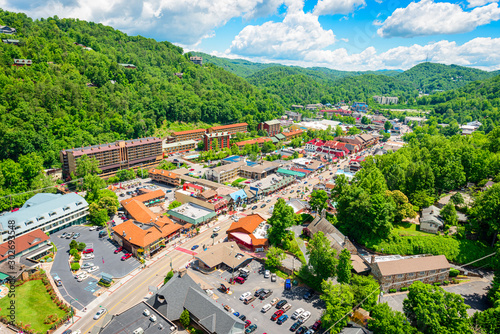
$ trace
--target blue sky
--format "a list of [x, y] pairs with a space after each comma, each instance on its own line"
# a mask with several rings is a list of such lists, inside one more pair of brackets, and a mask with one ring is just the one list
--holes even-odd
[[23, 12], [34, 18], [54, 16], [78, 18], [106, 24], [132, 35], [141, 35], [161, 41], [166, 40], [182, 46], [187, 50], [196, 50], [223, 57], [246, 59], [259, 62], [271, 62], [308, 67], [321, 66], [342, 70], [406, 69], [426, 60], [448, 64], [455, 64], [489, 70], [500, 70], [500, 9], [497, 0], [465, 0], [461, 2], [453, 2], [429, 0], [411, 1], [395, 0], [186, 0], [0, 0], [0, 7], [7, 10]]

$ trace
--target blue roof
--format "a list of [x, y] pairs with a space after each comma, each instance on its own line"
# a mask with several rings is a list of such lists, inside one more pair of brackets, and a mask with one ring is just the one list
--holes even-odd
[[240, 199], [246, 199], [247, 197], [247, 196], [246, 192], [242, 189], [239, 190], [229, 195], [234, 201], [238, 201]]
[[242, 158], [243, 157], [236, 155], [232, 155], [234, 156], [230, 156], [222, 160], [224, 161], [233, 162], [237, 162], [241, 160]]
[[257, 163], [255, 162], [249, 161], [247, 160], [246, 162], [247, 166], [251, 167], [257, 165]]
[[[30, 230], [35, 226], [41, 226], [52, 220], [56, 219], [60, 216], [66, 215], [89, 205], [84, 198], [74, 193], [71, 193], [63, 195], [57, 194], [39, 193], [30, 198], [18, 211], [5, 213], [4, 215], [0, 216], [0, 231], [9, 231], [8, 220], [16, 220], [16, 226], [20, 226], [16, 231], [17, 235], [23, 234], [26, 230]], [[29, 221], [31, 226], [26, 225]]]

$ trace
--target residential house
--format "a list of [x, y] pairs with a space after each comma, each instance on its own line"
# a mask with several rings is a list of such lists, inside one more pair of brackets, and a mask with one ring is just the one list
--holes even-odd
[[197, 65], [198, 65], [202, 66], [203, 64], [203, 58], [200, 56], [191, 56], [190, 59], [190, 61]]
[[444, 224], [440, 216], [440, 209], [433, 205], [423, 209], [420, 219], [420, 231], [437, 234], [441, 230], [443, 229]]
[[13, 59], [13, 65], [16, 66], [31, 66], [32, 64], [32, 60], [30, 59]]
[[8, 44], [19, 45], [19, 43], [20, 41], [16, 39], [2, 39], [2, 41], [3, 43]]
[[137, 66], [133, 64], [119, 63], [118, 64], [118, 65], [123, 67], [127, 69], [136, 69], [137, 67]]
[[321, 216], [316, 216], [312, 222], [308, 226], [304, 228], [304, 232], [310, 237], [317, 233], [321, 231], [326, 237], [330, 242], [331, 246], [336, 249], [338, 253], [343, 249], [347, 249], [353, 254], [357, 254], [356, 248], [349, 239], [345, 236], [330, 222], [325, 218], [325, 213], [323, 212]]
[[401, 259], [397, 260], [375, 262], [374, 255], [370, 264], [372, 274], [379, 282], [381, 290], [386, 292], [392, 289], [399, 289], [403, 287], [408, 287], [416, 281], [420, 281], [427, 284], [431, 284], [448, 280], [449, 276], [449, 271], [451, 266], [444, 255], [428, 256]]
[[256, 252], [263, 251], [268, 248], [267, 231], [267, 222], [263, 217], [258, 214], [251, 214], [241, 218], [237, 222], [233, 222], [227, 231], [228, 239], [235, 242], [240, 246], [248, 250]]
[[0, 25], [0, 34], [15, 34], [17, 32], [16, 29], [8, 26]]

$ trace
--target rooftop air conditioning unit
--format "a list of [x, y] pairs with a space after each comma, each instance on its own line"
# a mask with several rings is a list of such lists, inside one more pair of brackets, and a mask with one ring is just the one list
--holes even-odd
[[150, 315], [150, 311], [147, 309], [146, 308], [143, 312], [143, 315], [148, 316]]
[[152, 316], [148, 319], [152, 322], [155, 322], [157, 319], [158, 318], [154, 315], [150, 315]]
[[144, 332], [144, 330], [140, 327], [138, 328], [132, 332], [134, 333], [132, 334], [143, 334]]

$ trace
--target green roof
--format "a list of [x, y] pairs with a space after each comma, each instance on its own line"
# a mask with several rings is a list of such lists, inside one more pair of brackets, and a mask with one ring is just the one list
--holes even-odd
[[277, 138], [279, 140], [284, 140], [287, 138], [282, 134], [281, 133], [276, 135], [275, 134], [275, 138]]
[[10, 277], [10, 276], [4, 273], [1, 273], [0, 271], [0, 280], [3, 280], [9, 277]]
[[300, 177], [302, 177], [301, 178], [305, 176], [305, 173], [289, 170], [281, 168], [280, 167], [277, 171], [277, 173], [279, 173], [293, 176]]

